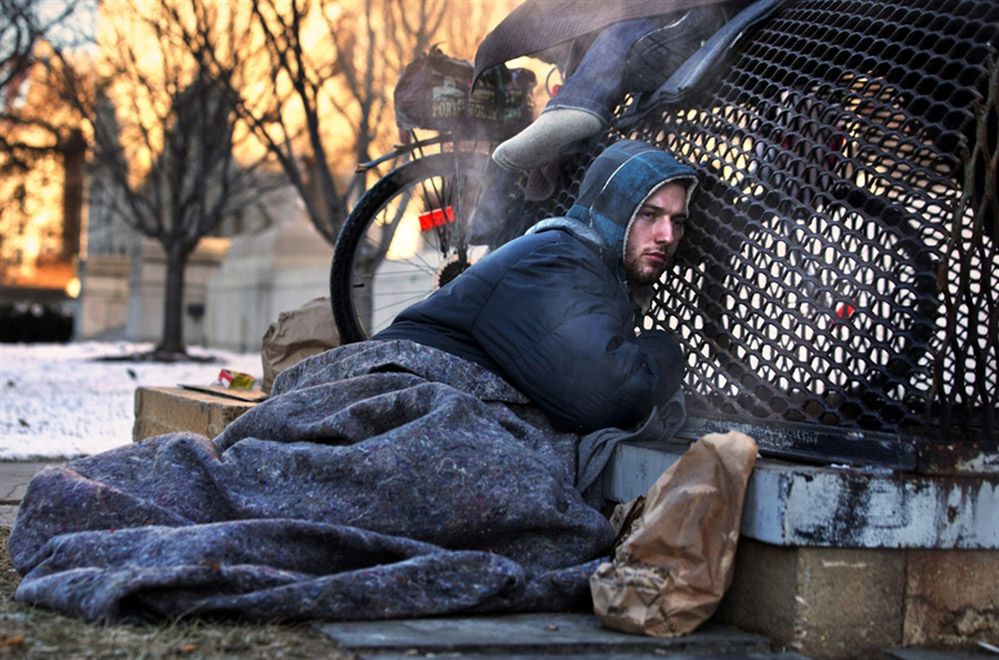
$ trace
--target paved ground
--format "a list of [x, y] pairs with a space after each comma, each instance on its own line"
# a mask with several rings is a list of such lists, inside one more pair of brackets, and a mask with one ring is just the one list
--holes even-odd
[[710, 623], [693, 634], [675, 638], [658, 638], [624, 633], [601, 627], [591, 613], [537, 613], [463, 617], [448, 617], [395, 621], [353, 622], [316, 624], [316, 628], [338, 643], [341, 648], [372, 660], [390, 660], [415, 657], [481, 658], [529, 660], [555, 657], [591, 660], [611, 657], [629, 660], [651, 660], [665, 656], [676, 657], [699, 656], [754, 658], [801, 658], [794, 654], [771, 654], [767, 638]]
[[24, 493], [28, 483], [33, 475], [45, 467], [64, 464], [62, 461], [38, 462], [0, 461], [0, 526], [11, 526], [16, 516], [17, 505]]

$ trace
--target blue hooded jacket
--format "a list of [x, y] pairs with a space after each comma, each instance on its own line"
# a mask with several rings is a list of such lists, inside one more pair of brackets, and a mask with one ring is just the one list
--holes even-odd
[[625, 279], [623, 263], [627, 236], [639, 206], [667, 182], [686, 183], [689, 196], [697, 181], [695, 172], [669, 155], [642, 142], [624, 140], [609, 147], [594, 160], [582, 182], [578, 199], [565, 217], [544, 220], [528, 232], [485, 257], [427, 299], [404, 310], [390, 326], [372, 339], [409, 339], [469, 359], [501, 375], [531, 399], [560, 428], [583, 433], [606, 427], [628, 428], [643, 420], [657, 403], [665, 402], [681, 385], [684, 360], [679, 346], [665, 331], [634, 332], [641, 311]]

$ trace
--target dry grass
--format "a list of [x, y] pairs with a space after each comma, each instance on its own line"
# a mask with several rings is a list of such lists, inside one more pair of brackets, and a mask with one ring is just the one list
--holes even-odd
[[275, 625], [271, 624], [221, 623], [192, 620], [145, 626], [106, 626], [90, 624], [46, 610], [14, 602], [13, 595], [20, 578], [14, 570], [5, 549], [9, 528], [0, 526], [0, 658], [59, 657], [64, 658], [329, 658], [346, 660], [357, 656], [335, 648], [335, 644], [306, 624]]

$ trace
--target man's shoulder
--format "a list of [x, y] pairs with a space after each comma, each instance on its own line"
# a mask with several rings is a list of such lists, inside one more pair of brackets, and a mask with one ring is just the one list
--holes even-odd
[[540, 288], [547, 289], [551, 292], [568, 289], [576, 289], [609, 295], [619, 287], [617, 280], [597, 247], [568, 232], [555, 230], [524, 235], [506, 244], [480, 261], [467, 272], [482, 284], [493, 290], [499, 287], [533, 291], [531, 298], [543, 298]]
[[533, 279], [543, 272], [553, 275], [555, 271], [572, 272], [577, 278], [584, 272], [602, 272], [606, 267], [596, 249], [570, 233], [558, 230], [552, 230], [521, 236], [507, 243], [488, 255], [469, 270], [469, 275], [476, 276], [488, 282], [494, 283], [518, 273], [529, 274]]
[[494, 254], [517, 258], [532, 254], [539, 253], [543, 254], [554, 252], [569, 254], [578, 254], [586, 258], [598, 256], [598, 251], [596, 247], [567, 229], [555, 227], [520, 236], [498, 249]]

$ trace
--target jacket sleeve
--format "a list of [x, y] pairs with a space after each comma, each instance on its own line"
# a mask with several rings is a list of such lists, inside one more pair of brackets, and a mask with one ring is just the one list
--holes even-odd
[[561, 428], [585, 432], [607, 427], [628, 427], [644, 419], [655, 404], [666, 400], [681, 384], [683, 365], [681, 349], [667, 333], [657, 330], [635, 337], [631, 301], [598, 256], [579, 244], [572, 250], [573, 238], [540, 246], [519, 260], [500, 279], [473, 324], [473, 337], [506, 373], [511, 383], [527, 395]]

